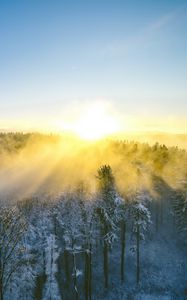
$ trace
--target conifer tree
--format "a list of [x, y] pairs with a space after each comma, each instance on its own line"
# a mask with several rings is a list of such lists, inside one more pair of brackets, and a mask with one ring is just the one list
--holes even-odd
[[109, 266], [109, 248], [113, 242], [116, 238], [117, 222], [117, 214], [116, 208], [118, 205], [117, 196], [114, 177], [112, 171], [111, 167], [108, 165], [104, 165], [99, 168], [97, 177], [98, 181], [98, 200], [97, 213], [99, 218], [101, 229], [101, 234], [103, 245], [103, 262], [104, 280], [104, 284], [105, 288], [108, 288]]
[[134, 197], [133, 196], [133, 201], [130, 208], [130, 212], [132, 220], [132, 232], [135, 238], [136, 242], [135, 248], [136, 252], [136, 281], [138, 285], [140, 281], [140, 267], [141, 269], [140, 262], [140, 244], [141, 240], [145, 239], [145, 234], [151, 221], [151, 215], [148, 209], [145, 204], [145, 199], [146, 201], [147, 197], [142, 191], [138, 191]]

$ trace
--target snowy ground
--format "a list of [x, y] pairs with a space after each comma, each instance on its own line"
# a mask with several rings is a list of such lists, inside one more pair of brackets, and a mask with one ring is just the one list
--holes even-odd
[[[114, 248], [111, 254], [110, 275], [110, 292], [106, 293], [103, 289], [101, 278], [102, 266], [98, 266], [96, 274], [94, 274], [95, 279], [94, 282], [94, 300], [98, 300], [102, 299], [107, 300], [163, 300], [187, 300], [187, 296], [186, 292], [187, 286], [187, 256], [185, 247], [175, 231], [172, 223], [172, 219], [168, 217], [159, 229], [158, 233], [152, 234], [145, 243], [143, 242], [141, 246], [141, 282], [138, 288], [136, 285], [136, 278], [135, 259], [130, 250], [130, 245], [128, 246], [126, 258], [126, 280], [124, 284], [120, 284], [120, 278], [119, 261], [120, 255], [117, 256]], [[130, 238], [127, 244], [131, 243]]]

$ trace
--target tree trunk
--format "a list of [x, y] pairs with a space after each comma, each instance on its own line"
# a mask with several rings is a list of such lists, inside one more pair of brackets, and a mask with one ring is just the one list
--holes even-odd
[[104, 254], [104, 266], [103, 264], [104, 270], [104, 287], [107, 288], [108, 288], [108, 245], [106, 241], [104, 241], [103, 256]]
[[89, 260], [89, 300], [93, 299], [92, 298], [92, 247], [90, 243]]
[[3, 300], [4, 299], [3, 294], [3, 292], [1, 288], [0, 295], [0, 300]]
[[73, 282], [75, 294], [75, 299], [78, 300], [79, 296], [78, 298], [78, 294], [77, 279], [77, 273], [76, 260], [76, 256], [74, 252], [73, 253], [73, 271], [74, 273], [73, 278]]
[[52, 292], [52, 277], [53, 263], [53, 255], [54, 247], [53, 249], [54, 245], [54, 241], [53, 240], [52, 246], [50, 250], [51, 254], [50, 252], [51, 256], [50, 267], [50, 275], [48, 276], [50, 276], [49, 280], [50, 294], [50, 300], [52, 299], [52, 294], [51, 296]]
[[85, 248], [88, 250], [85, 253], [85, 299], [87, 300], [91, 300], [92, 296], [92, 255], [91, 250], [92, 252], [91, 245], [91, 244]]
[[0, 300], [3, 300], [4, 299], [3, 294], [3, 290], [1, 282], [0, 285]]
[[137, 226], [137, 269], [136, 276], [137, 284], [139, 284], [140, 278], [140, 229], [138, 224]]
[[35, 300], [42, 300], [43, 289], [45, 285], [47, 279], [47, 275], [43, 273], [39, 275], [36, 278], [35, 286], [34, 297]]
[[85, 259], [85, 300], [88, 300], [89, 298], [89, 258], [88, 249], [86, 246]]
[[122, 220], [121, 223], [121, 281], [124, 282], [124, 278], [125, 264], [125, 252], [126, 236], [126, 224], [124, 220]]
[[0, 268], [0, 300], [3, 300], [4, 296], [3, 298], [3, 276], [2, 272], [3, 274], [1, 267]]
[[66, 282], [66, 286], [69, 287], [70, 281], [70, 277], [69, 262], [69, 255], [68, 250], [65, 249], [64, 252], [64, 258], [65, 270]]

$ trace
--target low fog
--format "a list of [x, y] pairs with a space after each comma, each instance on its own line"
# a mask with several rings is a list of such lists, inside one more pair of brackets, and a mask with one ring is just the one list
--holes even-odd
[[18, 200], [38, 193], [48, 195], [55, 194], [62, 191], [72, 189], [82, 181], [90, 192], [94, 192], [96, 188], [96, 177], [97, 171], [100, 166], [105, 164], [110, 165], [113, 171], [118, 189], [123, 194], [139, 188], [149, 190], [150, 193], [155, 193], [153, 186], [153, 177], [158, 176], [167, 184], [173, 188], [179, 187], [183, 182], [186, 175], [187, 165], [187, 158], [186, 151], [173, 146], [169, 147], [153, 142], [150, 145], [147, 143], [132, 141], [105, 139], [93, 142], [88, 142], [68, 136], [49, 135], [37, 134], [1, 134], [0, 139], [0, 193], [3, 198]]

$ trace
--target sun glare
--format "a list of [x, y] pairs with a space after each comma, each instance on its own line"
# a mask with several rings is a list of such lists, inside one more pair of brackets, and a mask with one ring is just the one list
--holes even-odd
[[119, 125], [117, 121], [103, 104], [97, 104], [95, 105], [89, 106], [82, 110], [82, 112], [76, 120], [72, 120], [74, 121], [72, 123], [65, 127], [67, 128], [75, 134], [81, 138], [87, 140], [95, 140], [100, 139], [106, 136], [113, 134], [118, 131], [119, 127]]

